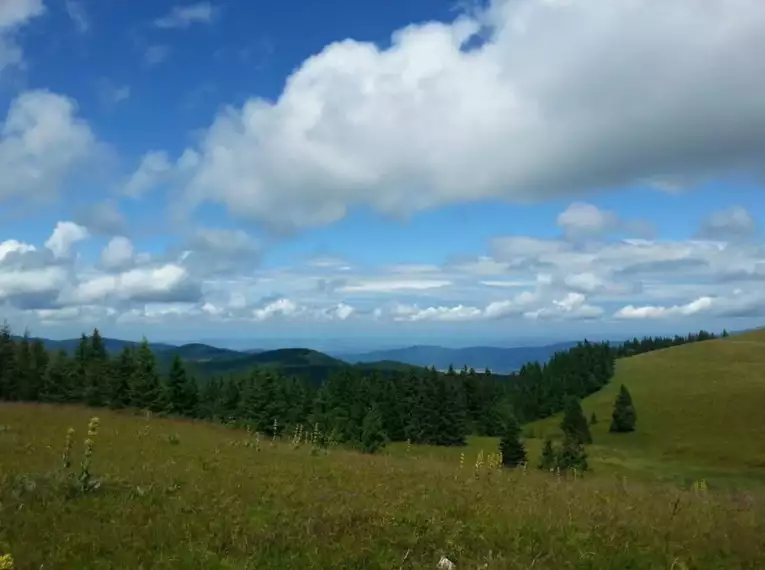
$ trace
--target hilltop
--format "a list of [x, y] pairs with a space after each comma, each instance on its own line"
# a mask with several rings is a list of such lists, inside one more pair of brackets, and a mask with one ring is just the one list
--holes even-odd
[[[765, 403], [765, 328], [728, 337], [664, 349], [617, 360], [613, 381], [582, 401], [586, 418], [594, 411], [599, 421], [592, 429], [594, 444], [587, 451], [597, 467], [618, 472], [638, 472], [677, 479], [715, 473], [724, 478], [745, 477], [765, 482], [765, 431], [762, 420]], [[613, 403], [622, 382], [630, 390], [638, 414], [637, 431], [630, 434], [612, 434], [608, 432]], [[559, 436], [560, 414], [527, 425], [526, 431], [539, 439], [546, 435]]]

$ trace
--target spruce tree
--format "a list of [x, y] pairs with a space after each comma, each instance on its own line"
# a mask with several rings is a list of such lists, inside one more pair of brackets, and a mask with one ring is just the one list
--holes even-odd
[[596, 425], [598, 422], [597, 416], [596, 416], [595, 412], [592, 412], [589, 423], [591, 424], [589, 425]]
[[18, 378], [17, 369], [16, 346], [9, 327], [6, 323], [0, 329], [0, 400], [14, 400], [18, 398], [17, 389], [17, 380]]
[[582, 443], [574, 438], [566, 436], [564, 440], [563, 445], [557, 453], [557, 466], [562, 470], [576, 469], [578, 471], [584, 471], [588, 469], [588, 465], [586, 452]]
[[555, 468], [557, 464], [557, 455], [551, 439], [549, 437], [545, 439], [539, 465], [539, 469], [546, 471], [549, 471]]
[[372, 454], [382, 449], [386, 445], [387, 437], [383, 429], [383, 423], [382, 416], [374, 405], [366, 414], [363, 421], [361, 433], [360, 445], [362, 452]]
[[615, 400], [610, 429], [611, 432], [620, 433], [635, 431], [636, 417], [636, 413], [631, 396], [625, 385], [621, 384], [620, 391]]
[[156, 369], [156, 359], [147, 340], [144, 338], [137, 349], [135, 357], [136, 362], [135, 373], [131, 383], [131, 404], [142, 409], [147, 409], [155, 412], [161, 410], [161, 387], [159, 378]]
[[183, 415], [186, 411], [188, 405], [185, 401], [187, 380], [185, 368], [177, 352], [173, 358], [170, 371], [168, 375], [167, 380], [163, 387], [163, 408], [167, 413]]
[[577, 398], [569, 396], [565, 401], [564, 416], [560, 427], [566, 436], [582, 444], [592, 444], [592, 439], [588, 424], [582, 410], [580, 400]]
[[520, 439], [521, 433], [521, 428], [513, 414], [507, 418], [504, 433], [500, 442], [500, 451], [502, 454], [502, 462], [504, 467], [516, 467], [527, 462], [527, 456], [524, 444]]

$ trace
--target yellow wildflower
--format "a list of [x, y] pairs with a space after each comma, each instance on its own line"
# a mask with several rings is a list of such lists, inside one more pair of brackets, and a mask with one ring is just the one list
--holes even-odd
[[12, 570], [14, 567], [14, 560], [10, 554], [5, 554], [7, 555], [0, 556], [0, 570]]

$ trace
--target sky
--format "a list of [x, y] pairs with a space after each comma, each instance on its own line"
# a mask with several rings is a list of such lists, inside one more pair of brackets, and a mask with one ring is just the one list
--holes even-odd
[[69, 338], [96, 327], [109, 337], [177, 342], [208, 340], [246, 347], [307, 342], [352, 346], [516, 344], [537, 341], [747, 329], [765, 324], [765, 193], [765, 57], [765, 3], [760, 0], [496, 0], [457, 3], [433, 0], [296, 0], [292, 2], [133, 0], [0, 0], [0, 316], [16, 330], [50, 338]]

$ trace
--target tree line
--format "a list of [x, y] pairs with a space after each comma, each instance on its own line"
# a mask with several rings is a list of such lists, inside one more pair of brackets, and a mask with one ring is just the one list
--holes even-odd
[[[61, 403], [82, 403], [93, 407], [132, 408], [165, 414], [237, 424], [273, 437], [301, 425], [318, 427], [324, 440], [355, 444], [372, 452], [389, 440], [447, 446], [464, 444], [467, 434], [505, 436], [509, 421], [523, 423], [561, 412], [571, 398], [579, 400], [603, 387], [613, 376], [615, 359], [623, 354], [623, 347], [585, 341], [568, 350], [557, 353], [546, 363], [530, 363], [509, 376], [497, 376], [465, 368], [441, 373], [432, 368], [416, 368], [384, 375], [351, 367], [340, 367], [318, 386], [270, 368], [255, 368], [247, 373], [202, 379], [194, 378], [176, 354], [168, 374], [159, 373], [156, 357], [146, 339], [135, 346], [125, 346], [118, 354], [109, 354], [98, 328], [90, 335], [83, 334], [73, 353], [48, 351], [41, 339], [31, 339], [28, 333], [16, 340], [7, 326], [0, 328], [0, 400]], [[714, 337], [706, 334], [686, 337], [688, 343]], [[645, 338], [637, 348], [652, 346]]]

